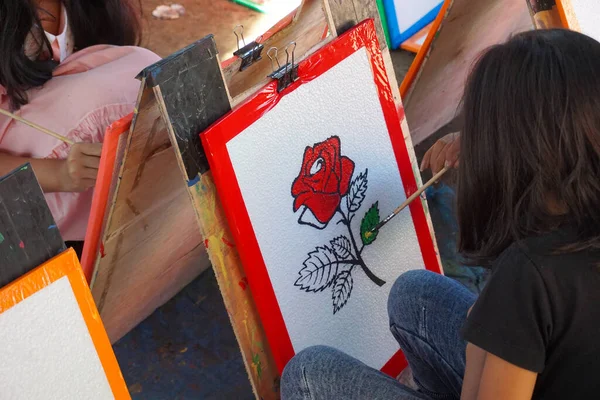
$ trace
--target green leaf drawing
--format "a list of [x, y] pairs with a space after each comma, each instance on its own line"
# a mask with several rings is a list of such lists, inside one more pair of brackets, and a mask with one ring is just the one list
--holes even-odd
[[378, 202], [375, 202], [367, 212], [361, 222], [360, 229], [361, 237], [362, 241], [365, 246], [371, 244], [377, 239], [378, 231], [372, 233], [368, 233], [374, 228], [375, 228], [380, 221], [380, 218], [378, 206]]

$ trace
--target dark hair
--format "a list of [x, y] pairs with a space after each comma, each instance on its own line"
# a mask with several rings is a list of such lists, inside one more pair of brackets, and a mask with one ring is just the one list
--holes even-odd
[[[50, 79], [56, 64], [52, 61], [37, 59], [45, 51], [52, 52], [50, 44], [41, 30], [41, 23], [38, 17], [38, 8], [33, 0], [1, 0], [0, 5], [0, 85], [4, 86], [11, 101], [11, 108], [16, 109], [27, 103], [27, 90], [42, 85]], [[129, 1], [115, 0], [61, 0], [67, 11], [70, 27], [75, 41], [74, 46], [76, 51], [96, 44], [127, 45], [137, 45], [140, 39], [140, 26], [137, 12]], [[30, 32], [34, 38], [33, 61], [25, 53], [25, 42]]]
[[461, 138], [461, 154], [458, 178], [457, 208], [459, 225], [459, 251], [473, 264], [487, 265], [512, 243], [529, 236], [548, 233], [562, 224], [571, 224], [577, 231], [577, 243], [568, 244], [571, 251], [600, 247], [600, 43], [582, 34], [565, 30], [542, 30], [518, 34], [504, 44], [492, 47], [478, 60], [468, 79], [463, 100], [464, 129]]

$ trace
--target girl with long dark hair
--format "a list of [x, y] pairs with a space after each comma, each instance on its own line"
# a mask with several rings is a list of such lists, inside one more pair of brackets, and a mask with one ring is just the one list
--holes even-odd
[[289, 362], [282, 376], [282, 400], [309, 399], [582, 399], [597, 398], [600, 388], [597, 372], [600, 367], [600, 204], [600, 43], [584, 35], [562, 29], [522, 33], [486, 52], [476, 64], [467, 82], [463, 104], [464, 127], [461, 133], [457, 199], [460, 253], [473, 264], [489, 266], [493, 275], [478, 298], [454, 280], [424, 270], [402, 274], [392, 288], [388, 304], [390, 327], [412, 370], [415, 385], [412, 389], [344, 354], [325, 346], [305, 349]]
[[92, 188], [95, 184], [104, 132], [110, 124], [133, 111], [139, 87], [135, 77], [142, 69], [158, 60], [157, 56], [147, 50], [136, 47], [140, 39], [140, 27], [136, 7], [127, 0], [1, 0], [0, 5], [0, 107], [6, 109], [70, 138], [78, 144], [69, 146], [0, 115], [0, 176], [26, 162], [30, 162], [46, 194], [46, 198], [63, 237], [67, 240], [79, 241], [84, 238], [91, 202]]

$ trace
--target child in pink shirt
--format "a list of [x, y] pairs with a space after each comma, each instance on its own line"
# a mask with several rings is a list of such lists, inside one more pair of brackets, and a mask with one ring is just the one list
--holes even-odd
[[[143, 69], [160, 58], [148, 50], [132, 46], [138, 42], [138, 23], [133, 9], [125, 1], [109, 0], [91, 2], [87, 0], [63, 2], [59, 0], [36, 0], [33, 9], [28, 0], [11, 0], [9, 7], [0, 7], [0, 106], [73, 140], [77, 144], [70, 146], [4, 116], [0, 116], [0, 176], [26, 162], [30, 161], [40, 182], [53, 215], [64, 239], [68, 241], [80, 241], [84, 239], [99, 162], [104, 132], [110, 124], [133, 111], [140, 84], [134, 77]], [[18, 52], [13, 49], [25, 49]]]

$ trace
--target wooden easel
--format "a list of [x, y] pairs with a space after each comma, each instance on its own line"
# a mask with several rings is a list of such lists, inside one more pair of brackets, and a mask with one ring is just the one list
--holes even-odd
[[437, 27], [430, 32], [431, 44], [424, 52], [418, 55], [419, 63], [412, 66], [403, 85], [405, 92], [404, 99], [406, 115], [410, 125], [413, 142], [416, 146], [423, 142], [425, 150], [431, 143], [425, 141], [431, 137], [434, 141], [438, 139], [436, 133], [450, 123], [456, 115], [463, 92], [465, 80], [472, 63], [481, 52], [491, 45], [500, 43], [509, 38], [510, 34], [534, 28], [526, 3], [522, 0], [483, 0], [475, 2], [467, 0], [445, 0], [443, 9], [433, 25]]
[[[114, 178], [113, 196], [109, 204], [102, 242], [103, 248], [97, 258], [95, 278], [92, 283], [94, 297], [110, 338], [116, 341], [208, 267], [208, 252], [256, 397], [264, 399], [278, 398], [279, 378], [241, 264], [219, 201], [198, 135], [219, 118], [269, 80], [272, 64], [266, 53], [270, 47], [282, 48], [292, 41], [296, 42], [296, 59], [301, 60], [314, 49], [367, 18], [374, 18], [398, 110], [402, 113], [402, 105], [395, 76], [375, 0], [305, 0], [296, 13], [258, 41], [263, 47], [262, 57], [241, 71], [241, 59], [230, 60], [222, 69], [214, 39], [210, 36], [203, 39], [148, 68], [140, 75], [141, 87], [131, 129], [117, 157], [120, 173]], [[406, 143], [413, 163], [415, 159], [406, 121], [402, 120]], [[329, 27], [329, 37], [323, 37]], [[417, 185], [422, 183], [417, 175]]]

